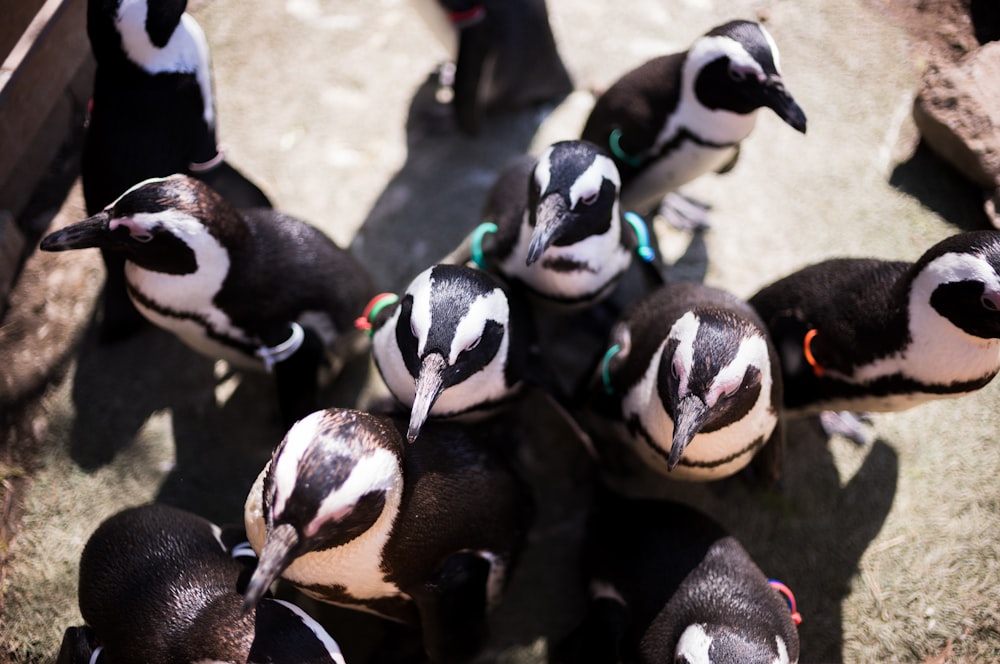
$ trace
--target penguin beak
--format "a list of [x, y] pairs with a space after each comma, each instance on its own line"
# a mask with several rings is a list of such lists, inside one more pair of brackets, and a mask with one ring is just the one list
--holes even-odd
[[567, 204], [560, 194], [551, 194], [542, 199], [536, 209], [534, 230], [530, 242], [526, 261], [526, 265], [530, 266], [537, 261], [552, 243], [560, 236], [567, 210]]
[[411, 413], [407, 435], [407, 440], [411, 443], [415, 441], [434, 404], [444, 389], [443, 378], [443, 371], [448, 367], [443, 355], [435, 352], [428, 355], [423, 360], [415, 386], [415, 395], [411, 409]]
[[40, 250], [56, 252], [77, 249], [104, 247], [108, 241], [108, 230], [110, 215], [103, 211], [95, 215], [55, 231], [43, 238], [40, 244]]
[[244, 593], [243, 612], [247, 613], [252, 609], [257, 606], [272, 584], [295, 558], [295, 552], [299, 543], [299, 537], [292, 524], [282, 523], [273, 527], [269, 533], [259, 556], [258, 563]]
[[479, 106], [479, 94], [480, 82], [486, 59], [492, 48], [492, 38], [488, 27], [489, 17], [484, 14], [480, 19], [460, 29], [458, 39], [458, 50], [455, 66], [455, 78], [453, 84], [454, 97], [453, 103], [459, 128], [466, 134], [471, 136], [478, 133]]
[[771, 109], [786, 123], [801, 133], [806, 133], [806, 127], [807, 123], [804, 111], [787, 91], [780, 77], [772, 77], [763, 87], [764, 105]]
[[694, 395], [688, 395], [677, 402], [674, 409], [674, 428], [671, 448], [668, 459], [668, 470], [672, 471], [679, 462], [682, 455], [688, 445], [708, 419], [710, 413], [708, 407], [702, 399]]

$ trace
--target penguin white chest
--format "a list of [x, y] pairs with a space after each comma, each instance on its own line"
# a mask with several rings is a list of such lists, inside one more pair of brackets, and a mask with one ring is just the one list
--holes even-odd
[[125, 273], [131, 299], [142, 314], [153, 323], [178, 337], [186, 344], [203, 355], [224, 359], [241, 368], [263, 369], [263, 363], [239, 348], [259, 345], [243, 330], [233, 325], [228, 315], [214, 304], [214, 299], [222, 287], [230, 266], [228, 253], [209, 233], [198, 233], [183, 237], [194, 253], [197, 269], [188, 274], [173, 274], [146, 269], [131, 261], [126, 262]]
[[631, 255], [620, 243], [621, 230], [618, 223], [612, 223], [605, 233], [594, 235], [568, 246], [550, 245], [538, 261], [531, 265], [526, 264], [533, 229], [527, 224], [521, 224], [517, 243], [509, 258], [500, 265], [503, 273], [520, 280], [541, 295], [570, 301], [595, 298], [604, 293], [631, 264]]

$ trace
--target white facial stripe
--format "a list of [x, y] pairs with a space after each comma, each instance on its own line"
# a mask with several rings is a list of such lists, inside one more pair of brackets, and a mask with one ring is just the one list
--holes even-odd
[[535, 170], [535, 178], [541, 192], [546, 192], [551, 178], [551, 172], [552, 168], [551, 161], [551, 155], [554, 148], [548, 147], [539, 158]]
[[417, 349], [418, 355], [423, 355], [431, 325], [431, 295], [432, 285], [431, 270], [425, 270], [416, 277], [407, 289], [406, 293], [412, 295], [413, 301], [411, 315], [411, 325], [417, 339]]
[[272, 601], [284, 606], [298, 617], [302, 622], [316, 637], [323, 645], [334, 662], [338, 664], [346, 664], [338, 644], [320, 624], [299, 607], [283, 600], [275, 599], [270, 599], [266, 601]]
[[360, 498], [367, 493], [375, 491], [389, 492], [397, 482], [402, 482], [397, 457], [387, 449], [375, 448], [371, 453], [358, 458], [346, 481], [322, 502], [315, 518], [305, 527], [305, 535], [310, 536], [314, 535], [324, 523], [341, 519], [354, 508]]
[[604, 159], [599, 158], [594, 160], [591, 164], [584, 172], [579, 175], [570, 188], [570, 205], [574, 206], [583, 198], [591, 197], [600, 192], [603, 181], [608, 175], [608, 169]]
[[706, 402], [709, 407], [713, 406], [721, 396], [738, 388], [742, 383], [746, 370], [750, 366], [756, 366], [762, 373], [769, 373], [769, 362], [767, 345], [763, 337], [755, 336], [741, 340], [740, 346], [735, 358], [718, 372], [712, 383], [707, 396]]
[[790, 660], [786, 645], [782, 638], [778, 635], [775, 636], [778, 655], [774, 661], [774, 664], [790, 664]]
[[769, 31], [763, 26], [763, 25], [758, 24], [759, 29], [763, 35], [769, 46], [774, 66], [779, 75], [781, 74], [780, 57], [777, 45]]
[[449, 363], [454, 364], [459, 354], [482, 335], [486, 321], [493, 320], [505, 326], [509, 319], [509, 303], [504, 293], [498, 289], [486, 295], [480, 296], [472, 303], [467, 314], [460, 321], [453, 340], [449, 356]]
[[129, 188], [122, 194], [108, 207], [112, 207], [118, 203], [119, 201], [130, 193], [148, 184], [167, 181], [168, 177], [152, 177], [137, 183]]
[[694, 362], [694, 345], [700, 324], [700, 320], [694, 312], [687, 312], [675, 322], [670, 331], [668, 339], [676, 339], [679, 343], [674, 358], [674, 362], [679, 358], [682, 371], [678, 371], [679, 381], [679, 396], [683, 397], [689, 392], [688, 381]]
[[947, 253], [931, 261], [914, 281], [913, 288], [914, 295], [922, 301], [928, 301], [935, 288], [940, 284], [973, 280], [983, 282], [989, 290], [995, 292], [1000, 291], [1000, 278], [982, 255], [963, 253]]
[[675, 658], [682, 656], [691, 664], [709, 664], [711, 661], [709, 657], [709, 651], [712, 643], [712, 639], [700, 624], [692, 624], [685, 629], [678, 641], [675, 651]]
[[323, 417], [323, 412], [315, 412], [295, 423], [287, 433], [281, 453], [269, 463], [272, 467], [271, 477], [276, 490], [274, 494], [274, 502], [271, 507], [274, 514], [281, 514], [284, 510], [285, 505], [295, 486], [296, 482], [298, 464], [309, 446], [312, 445]]
[[736, 66], [757, 72], [760, 76], [764, 75], [762, 67], [746, 50], [740, 43], [730, 37], [720, 36], [704, 37], [697, 40], [689, 51], [685, 69], [693, 74], [710, 62], [722, 56], [726, 56]]
[[214, 98], [210, 70], [209, 47], [203, 31], [194, 19], [186, 13], [182, 15], [181, 20], [168, 42], [163, 48], [157, 48], [150, 40], [145, 28], [148, 10], [146, 0], [123, 0], [116, 16], [116, 27], [122, 38], [123, 48], [129, 59], [149, 73], [174, 72], [195, 74], [199, 82], [205, 107], [203, 116], [209, 127], [214, 127]]

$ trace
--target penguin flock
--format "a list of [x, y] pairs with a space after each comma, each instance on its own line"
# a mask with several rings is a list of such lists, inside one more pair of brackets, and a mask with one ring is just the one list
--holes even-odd
[[[400, 293], [377, 293], [364, 266], [309, 223], [276, 210], [262, 190], [226, 161], [215, 140], [215, 109], [207, 39], [181, 0], [88, 0], [87, 28], [98, 66], [81, 172], [89, 217], [43, 237], [42, 251], [101, 249], [107, 271], [100, 321], [102, 342], [112, 346], [151, 322], [202, 354], [241, 369], [272, 372], [284, 436], [247, 492], [241, 527], [221, 528], [192, 513], [157, 504], [132, 507], [97, 524], [80, 560], [78, 601], [85, 624], [66, 629], [58, 663], [346, 661], [335, 629], [273, 593], [289, 587], [314, 600], [378, 616], [406, 628], [419, 645], [404, 661], [454, 662], [475, 660], [489, 638], [490, 620], [531, 538], [537, 505], [522, 462], [531, 426], [512, 420], [513, 406], [529, 398], [568, 419], [590, 455], [596, 479], [580, 556], [588, 607], [577, 628], [552, 639], [550, 662], [797, 662], [800, 654], [795, 597], [712, 518], [686, 505], [632, 495], [630, 479], [651, 470], [661, 482], [714, 482], [743, 476], [765, 491], [780, 491], [787, 420], [832, 411], [900, 410], [977, 391], [1000, 371], [1000, 231], [963, 232], [930, 247], [914, 262], [842, 258], [805, 266], [744, 299], [715, 287], [671, 280], [658, 247], [655, 220], [678, 218], [668, 209], [678, 188], [706, 173], [731, 170], [760, 110], [768, 108], [794, 130], [806, 133], [806, 115], [784, 83], [776, 42], [760, 22], [736, 20], [707, 30], [689, 49], [641, 64], [598, 95], [581, 134], [514, 161], [498, 175], [460, 245], [417, 274]], [[421, 6], [454, 42], [455, 65], [438, 73], [451, 90], [455, 126], [474, 140], [488, 114], [563, 98], [573, 87], [558, 54], [543, 0], [508, 2], [442, 0]], [[566, 389], [538, 321], [553, 317], [576, 321], [596, 342], [583, 379]], [[323, 385], [359, 356], [367, 358], [388, 399], [367, 410], [322, 403]], [[706, 219], [688, 217], [687, 228], [704, 227]]]

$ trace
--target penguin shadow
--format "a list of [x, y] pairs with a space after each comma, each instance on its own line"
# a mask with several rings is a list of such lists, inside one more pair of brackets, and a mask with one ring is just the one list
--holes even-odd
[[212, 365], [210, 361], [192, 353], [171, 336], [149, 325], [132, 338], [112, 344], [99, 343], [100, 323], [96, 316], [87, 327], [77, 353], [71, 395], [76, 412], [68, 438], [70, 459], [84, 471], [91, 472], [113, 463], [129, 463], [133, 460], [118, 458], [134, 450], [149, 432], [150, 419], [155, 413], [175, 410], [184, 403], [195, 404], [211, 399]]
[[482, 204], [500, 169], [510, 161], [526, 152], [539, 126], [551, 107], [544, 105], [500, 113], [495, 112], [482, 118], [479, 134], [473, 138], [463, 134], [455, 123], [452, 106], [438, 101], [439, 86], [437, 72], [432, 72], [416, 91], [411, 101], [406, 122], [407, 154], [405, 163], [386, 185], [348, 248], [371, 271], [377, 289], [395, 292], [401, 290], [419, 272], [442, 259], [460, 244], [479, 222]]
[[786, 423], [787, 442], [782, 479], [774, 489], [763, 489], [744, 473], [713, 484], [670, 483], [662, 488], [661, 497], [686, 502], [713, 516], [738, 538], [765, 574], [786, 584], [794, 592], [803, 621], [799, 627], [801, 649], [800, 662], [842, 662], [844, 634], [842, 603], [849, 593], [852, 580], [858, 573], [861, 558], [884, 524], [894, 500], [899, 473], [897, 452], [885, 441], [877, 438], [866, 450], [851, 447], [847, 456], [865, 456], [854, 472], [839, 470], [830, 446], [855, 444], [828, 439], [815, 418], [793, 420]]
[[992, 228], [983, 206], [984, 194], [982, 190], [935, 154], [924, 141], [920, 141], [910, 158], [895, 167], [888, 182], [898, 190], [917, 199], [922, 204], [962, 231], [978, 230]]
[[238, 372], [218, 378], [213, 361], [190, 349], [168, 333], [149, 325], [134, 337], [109, 345], [99, 343], [99, 321], [93, 320], [87, 329], [78, 353], [71, 397], [77, 412], [68, 436], [70, 460], [87, 473], [112, 465], [127, 475], [163, 478], [154, 500], [187, 510], [221, 524], [242, 523], [242, 506], [249, 488], [283, 434], [272, 376]]

